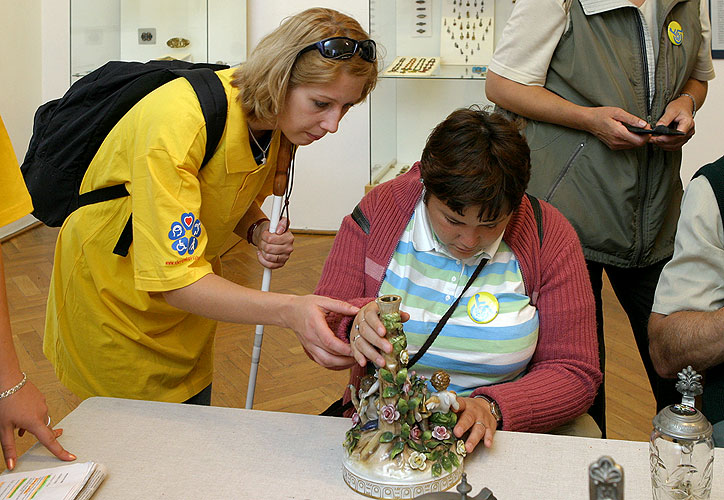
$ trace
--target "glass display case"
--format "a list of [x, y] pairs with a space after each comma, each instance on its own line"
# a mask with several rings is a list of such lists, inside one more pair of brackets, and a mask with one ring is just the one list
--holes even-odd
[[186, 60], [192, 62], [209, 62], [236, 65], [246, 59], [246, 0], [155, 0], [151, 2], [140, 0], [70, 0], [71, 48], [71, 83], [111, 60], [144, 61], [167, 58]]
[[476, 104], [490, 104], [485, 98], [485, 75], [494, 49], [516, 0], [370, 0], [370, 29], [372, 38], [378, 43], [381, 73], [376, 89], [370, 97], [370, 185], [378, 184], [395, 176], [419, 159], [427, 137], [434, 127], [455, 109]]

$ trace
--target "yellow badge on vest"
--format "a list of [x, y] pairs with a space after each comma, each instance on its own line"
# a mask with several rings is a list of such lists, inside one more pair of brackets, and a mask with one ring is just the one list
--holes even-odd
[[668, 36], [672, 44], [677, 45], [681, 45], [683, 38], [683, 30], [680, 24], [675, 21], [671, 21], [668, 26], [667, 30]]
[[479, 292], [472, 296], [468, 302], [467, 307], [467, 311], [470, 318], [476, 323], [483, 324], [491, 322], [499, 314], [499, 303], [496, 297], [490, 293], [486, 292]]

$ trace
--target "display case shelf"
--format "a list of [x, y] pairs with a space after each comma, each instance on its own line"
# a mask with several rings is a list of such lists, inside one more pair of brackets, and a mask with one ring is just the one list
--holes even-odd
[[[476, 104], [483, 106], [490, 105], [485, 96], [485, 78], [492, 53], [514, 5], [514, 0], [370, 0], [370, 31], [379, 48], [381, 72], [378, 84], [370, 99], [370, 165], [369, 186], [388, 180], [419, 159], [427, 137], [434, 127], [455, 109]], [[398, 57], [434, 57], [439, 59], [439, 65], [431, 75], [416, 74], [392, 75], [388, 74]]]
[[[468, 65], [464, 66], [456, 65], [440, 65], [437, 73], [430, 75], [391, 75], [382, 73], [379, 78], [386, 79], [423, 79], [446, 80], [473, 79], [485, 79], [487, 70], [487, 65], [483, 66], [474, 66]], [[477, 69], [482, 67], [482, 70]]]
[[246, 32], [241, 27], [246, 26], [246, 0], [155, 0], [151, 3], [140, 0], [70, 0], [71, 51], [70, 70], [71, 84], [110, 60], [137, 61], [144, 62], [153, 59], [178, 59], [193, 62], [209, 62], [236, 65], [246, 59]]

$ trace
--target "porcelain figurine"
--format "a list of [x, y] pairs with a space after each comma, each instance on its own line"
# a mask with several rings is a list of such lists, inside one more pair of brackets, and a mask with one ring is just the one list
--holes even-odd
[[346, 483], [357, 492], [375, 498], [413, 498], [426, 493], [445, 491], [460, 481], [465, 453], [464, 442], [453, 435], [453, 429], [457, 421], [455, 410], [459, 407], [454, 392], [447, 390], [450, 378], [443, 370], [435, 373], [430, 381], [436, 392], [430, 392], [425, 378], [407, 369], [408, 359], [407, 342], [399, 315], [400, 296], [386, 295], [377, 299], [381, 319], [387, 331], [386, 337], [393, 347], [393, 352], [384, 353], [385, 367], [375, 369], [375, 374], [363, 377], [359, 389], [351, 388], [352, 400], [356, 410], [352, 418], [353, 427], [346, 433], [343, 475]]

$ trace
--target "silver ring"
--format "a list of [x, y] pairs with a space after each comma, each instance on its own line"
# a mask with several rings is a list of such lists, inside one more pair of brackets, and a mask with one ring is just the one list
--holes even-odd
[[354, 327], [356, 331], [359, 331], [359, 324], [355, 324]]
[[352, 339], [352, 343], [354, 343], [357, 339], [361, 337], [361, 334], [356, 334]]
[[48, 418], [46, 426], [49, 427], [50, 427], [51, 422], [51, 418], [48, 414]]
[[477, 421], [476, 420], [475, 425], [481, 425], [485, 428], [486, 428], [485, 424], [483, 422]]

